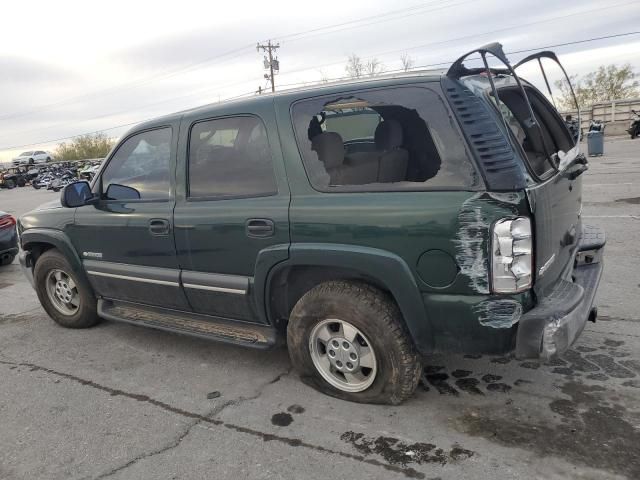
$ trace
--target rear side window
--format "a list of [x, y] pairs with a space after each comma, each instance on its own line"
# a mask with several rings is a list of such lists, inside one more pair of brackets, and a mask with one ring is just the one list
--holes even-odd
[[541, 137], [536, 127], [529, 122], [530, 114], [528, 106], [518, 87], [504, 87], [499, 90], [498, 94], [501, 104], [501, 110], [504, 118], [512, 133], [513, 137], [522, 148], [531, 169], [538, 178], [547, 178], [555, 169], [554, 164], [549, 156], [556, 157], [555, 163], [557, 164], [559, 156], [563, 155], [575, 146], [575, 142], [567, 128], [553, 106], [537, 92], [526, 86], [527, 96], [531, 103], [536, 120], [540, 125], [542, 132]]
[[192, 126], [190, 136], [188, 166], [189, 188], [189, 197], [196, 198], [244, 197], [273, 195], [278, 192], [273, 170], [271, 154], [264, 125], [259, 118], [248, 116], [217, 119], [200, 122]]
[[451, 120], [450, 114], [440, 95], [430, 88], [412, 86], [365, 90], [338, 95], [320, 97], [296, 102], [292, 108], [292, 118], [299, 148], [310, 181], [315, 189], [326, 191], [452, 189], [466, 189], [477, 187], [480, 181], [472, 162], [467, 155], [462, 138]]

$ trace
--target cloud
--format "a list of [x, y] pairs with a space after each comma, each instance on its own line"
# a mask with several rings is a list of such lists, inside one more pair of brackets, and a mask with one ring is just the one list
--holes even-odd
[[[313, 5], [297, 1], [279, 1], [269, 7], [256, 0], [238, 0], [226, 3], [183, 0], [177, 9], [157, 8], [149, 4], [116, 0], [108, 11], [100, 11], [83, 2], [81, 10], [66, 11], [47, 7], [47, 23], [55, 25], [60, 34], [16, 42], [12, 27], [0, 30], [0, 147], [36, 143], [146, 119], [256, 90], [265, 83], [262, 56], [253, 48], [254, 43], [279, 36], [281, 69], [277, 84], [319, 81], [322, 73], [330, 77], [343, 76], [346, 57], [353, 52], [365, 59], [376, 57], [390, 70], [399, 68], [401, 53], [411, 54], [417, 66], [452, 61], [467, 50], [492, 41], [502, 41], [507, 52], [636, 30], [640, 20], [640, 5], [618, 0], [604, 3], [597, 0], [537, 0], [533, 9], [529, 0], [498, 1], [454, 0], [447, 3], [435, 1], [402, 5], [384, 0], [329, 0]], [[604, 63], [633, 63], [640, 74], [640, 50], [626, 47], [640, 41], [640, 36], [566, 46], [556, 49], [571, 73], [583, 74]], [[11, 16], [27, 18], [31, 5], [11, 4]], [[329, 24], [344, 24], [322, 32], [315, 29]], [[365, 17], [371, 19], [353, 24], [344, 22]], [[526, 53], [511, 55], [512, 61], [524, 57]], [[240, 47], [247, 48], [227, 56], [223, 55]], [[0, 151], [0, 162], [11, 154]]]

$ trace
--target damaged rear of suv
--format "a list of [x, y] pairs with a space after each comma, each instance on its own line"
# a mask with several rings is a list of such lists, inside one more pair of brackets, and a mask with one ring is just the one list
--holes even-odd
[[[445, 81], [447, 94], [459, 120], [463, 125], [466, 137], [484, 171], [494, 197], [501, 191], [511, 190], [523, 194], [520, 200], [513, 199], [527, 213], [494, 221], [491, 227], [488, 265], [491, 281], [490, 290], [492, 297], [482, 303], [480, 321], [485, 317], [489, 325], [499, 328], [509, 324], [517, 327], [515, 338], [515, 355], [520, 358], [549, 358], [566, 350], [581, 332], [587, 319], [595, 322], [598, 310], [592, 305], [602, 271], [602, 257], [606, 234], [600, 228], [582, 223], [582, 190], [581, 175], [588, 169], [587, 160], [579, 149], [579, 139], [574, 139], [550, 101], [553, 97], [542, 59], [556, 63], [568, 81], [568, 76], [554, 53], [545, 51], [527, 57], [513, 67], [509, 63], [499, 44], [491, 44], [461, 57], [449, 70]], [[516, 70], [531, 62], [538, 64], [549, 94], [549, 98], [517, 75]], [[468, 69], [464, 67], [463, 60], [474, 53], [479, 53], [484, 64], [482, 68]], [[504, 294], [515, 294], [526, 291], [529, 305], [504, 298]], [[505, 68], [489, 68], [486, 60], [489, 55], [503, 63]], [[488, 112], [482, 112], [482, 105], [490, 107]]]
[[[512, 67], [497, 43], [466, 54], [444, 74], [422, 73], [327, 85], [207, 106], [150, 121], [132, 129], [115, 147], [92, 182], [75, 182], [63, 190], [61, 206], [48, 205], [20, 218], [20, 260], [46, 311], [57, 323], [70, 328], [90, 327], [103, 318], [257, 348], [273, 347], [286, 339], [292, 364], [304, 381], [327, 394], [358, 402], [398, 403], [411, 396], [421, 376], [421, 357], [438, 352], [505, 354], [514, 351], [519, 358], [546, 358], [563, 353], [576, 339], [589, 319], [595, 320], [593, 301], [602, 271], [604, 232], [581, 221], [582, 176], [588, 163], [549, 98], [515, 72], [536, 61], [548, 87], [543, 61], [560, 64], [552, 52], [541, 52]], [[481, 68], [467, 68], [463, 63], [479, 56]]]

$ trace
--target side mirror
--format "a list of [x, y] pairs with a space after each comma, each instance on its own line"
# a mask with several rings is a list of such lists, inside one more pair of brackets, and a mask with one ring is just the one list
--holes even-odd
[[141, 198], [140, 192], [136, 189], [128, 186], [117, 184], [110, 184], [107, 188], [105, 195], [105, 200], [137, 200]]
[[94, 198], [89, 182], [85, 181], [77, 181], [64, 187], [61, 194], [61, 203], [63, 207], [72, 208], [83, 206], [90, 203]]

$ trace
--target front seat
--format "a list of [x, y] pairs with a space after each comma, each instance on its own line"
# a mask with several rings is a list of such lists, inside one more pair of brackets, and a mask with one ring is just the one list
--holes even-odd
[[388, 119], [380, 123], [375, 130], [374, 139], [376, 147], [379, 152], [379, 161], [378, 182], [385, 183], [398, 182], [406, 180], [409, 156], [408, 151], [402, 148], [403, 140], [403, 133], [401, 124], [396, 119]]

